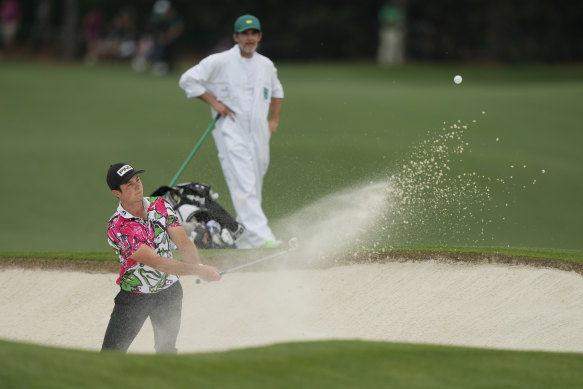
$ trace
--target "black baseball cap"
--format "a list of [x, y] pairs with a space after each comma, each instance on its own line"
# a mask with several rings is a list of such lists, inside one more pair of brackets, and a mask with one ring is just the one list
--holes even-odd
[[122, 185], [128, 182], [134, 175], [139, 174], [145, 172], [145, 170], [136, 170], [130, 165], [124, 162], [120, 162], [112, 165], [110, 165], [107, 175], [107, 183], [111, 190], [116, 190]]

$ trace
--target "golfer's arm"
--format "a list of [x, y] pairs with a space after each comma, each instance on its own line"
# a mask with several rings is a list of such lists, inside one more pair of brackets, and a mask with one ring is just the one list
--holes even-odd
[[184, 230], [181, 226], [174, 227], [168, 228], [169, 235], [172, 240], [177, 247], [184, 262], [196, 265], [200, 265], [201, 263], [198, 253], [197, 249], [193, 242], [189, 239]]
[[177, 247], [182, 257], [184, 262], [179, 262], [186, 265], [194, 267], [194, 274], [207, 281], [217, 281], [221, 279], [221, 276], [219, 272], [214, 266], [202, 265], [198, 255], [197, 249], [193, 242], [188, 237], [181, 226], [174, 227], [168, 228], [169, 235]]
[[157, 270], [168, 274], [179, 275], [188, 275], [197, 274], [197, 269], [199, 266], [193, 263], [182, 262], [171, 258], [165, 258], [160, 256], [150, 247], [144, 244], [130, 256], [134, 260], [149, 266]]

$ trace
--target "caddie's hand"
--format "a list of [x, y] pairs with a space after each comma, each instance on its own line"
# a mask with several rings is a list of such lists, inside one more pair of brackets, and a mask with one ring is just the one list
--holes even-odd
[[200, 265], [196, 265], [195, 274], [202, 279], [209, 282], [212, 281], [219, 281], [222, 277], [219, 273], [218, 269], [212, 266], [205, 265], [199, 264]]
[[279, 120], [273, 119], [269, 119], [268, 122], [269, 129], [271, 137], [272, 136], [273, 136], [276, 131], [279, 124]]
[[235, 112], [231, 110], [228, 106], [223, 103], [219, 101], [217, 101], [215, 105], [213, 107], [217, 113], [218, 113], [223, 117], [229, 116], [228, 117], [233, 121], [235, 121]]

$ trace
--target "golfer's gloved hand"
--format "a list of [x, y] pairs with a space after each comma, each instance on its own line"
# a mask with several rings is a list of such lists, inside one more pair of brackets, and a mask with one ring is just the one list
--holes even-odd
[[212, 266], [200, 264], [201, 265], [196, 265], [195, 270], [195, 274], [203, 280], [206, 281], [216, 281], [220, 280], [222, 276], [219, 274], [219, 270], [216, 268]]

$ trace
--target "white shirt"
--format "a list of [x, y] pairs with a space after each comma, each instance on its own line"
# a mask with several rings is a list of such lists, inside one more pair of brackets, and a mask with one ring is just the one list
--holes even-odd
[[[267, 127], [267, 117], [271, 98], [284, 98], [283, 88], [277, 76], [277, 70], [271, 60], [258, 53], [254, 53], [253, 57], [249, 59], [241, 56], [239, 46], [234, 44], [234, 47], [226, 51], [208, 56], [185, 72], [179, 80], [179, 84], [189, 98], [197, 97], [206, 92], [212, 95], [235, 112], [235, 114], [247, 114], [256, 120], [265, 121]], [[217, 113], [212, 110], [213, 118]]]

